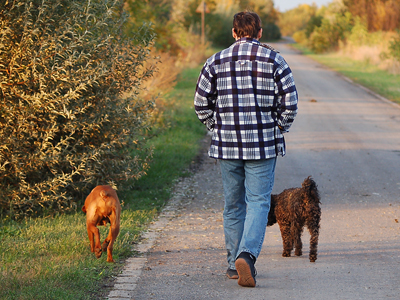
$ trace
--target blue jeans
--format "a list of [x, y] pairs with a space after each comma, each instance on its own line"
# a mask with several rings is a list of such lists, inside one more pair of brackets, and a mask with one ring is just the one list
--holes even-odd
[[235, 261], [241, 252], [247, 252], [251, 254], [256, 258], [259, 256], [264, 239], [271, 199], [271, 194], [274, 182], [274, 178], [276, 162], [276, 158], [262, 160], [219, 160], [224, 190], [225, 204], [223, 216], [224, 216], [224, 229], [228, 263], [231, 269], [235, 269]]

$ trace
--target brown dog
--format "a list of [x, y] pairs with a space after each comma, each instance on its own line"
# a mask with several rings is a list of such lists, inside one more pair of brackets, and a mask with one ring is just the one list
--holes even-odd
[[[94, 252], [97, 258], [101, 258], [102, 252], [107, 252], [107, 262], [114, 262], [112, 255], [113, 245], [119, 233], [120, 227], [120, 221], [121, 207], [116, 191], [109, 186], [105, 185], [95, 187], [87, 197], [84, 205], [81, 210], [86, 214], [86, 218], [87, 230], [90, 243], [91, 251]], [[105, 225], [110, 222], [110, 230], [108, 236], [104, 241], [101, 248], [100, 243], [99, 229], [95, 226], [101, 225]]]

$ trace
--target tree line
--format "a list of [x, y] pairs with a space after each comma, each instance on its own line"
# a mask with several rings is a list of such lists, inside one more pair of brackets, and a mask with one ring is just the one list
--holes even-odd
[[[342, 1], [333, 1], [329, 5], [319, 8], [315, 5], [308, 5], [304, 4], [297, 7], [280, 15], [279, 25], [283, 35], [293, 36], [296, 42], [303, 44], [311, 48], [315, 52], [320, 53], [328, 51], [337, 50], [340, 44], [345, 44], [348, 42], [361, 43], [365, 42], [372, 33], [381, 32], [397, 32], [400, 28], [400, 0], [344, 0]], [[400, 55], [398, 51], [400, 43], [400, 36], [392, 35], [393, 38], [389, 45], [387, 54], [396, 60]]]

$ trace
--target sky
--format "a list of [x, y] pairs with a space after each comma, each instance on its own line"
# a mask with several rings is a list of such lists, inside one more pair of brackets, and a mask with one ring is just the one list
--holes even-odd
[[327, 5], [329, 3], [333, 2], [333, 0], [274, 0], [275, 8], [279, 9], [279, 11], [284, 12], [286, 11], [294, 8], [301, 4], [310, 4], [310, 5], [314, 3], [319, 7], [323, 5]]

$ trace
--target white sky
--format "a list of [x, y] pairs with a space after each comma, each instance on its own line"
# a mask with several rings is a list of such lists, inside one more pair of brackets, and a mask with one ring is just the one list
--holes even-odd
[[327, 5], [329, 3], [333, 2], [333, 0], [274, 0], [274, 5], [279, 11], [284, 12], [286, 11], [294, 8], [301, 4], [310, 4], [310, 5], [314, 3], [319, 7], [323, 5]]

